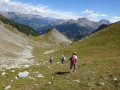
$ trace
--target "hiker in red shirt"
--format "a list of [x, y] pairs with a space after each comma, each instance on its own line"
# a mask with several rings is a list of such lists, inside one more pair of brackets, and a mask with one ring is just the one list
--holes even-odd
[[69, 60], [70, 62], [70, 72], [71, 74], [71, 70], [74, 65], [74, 70], [75, 72], [76, 62], [78, 60], [76, 54], [76, 53], [75, 51]]

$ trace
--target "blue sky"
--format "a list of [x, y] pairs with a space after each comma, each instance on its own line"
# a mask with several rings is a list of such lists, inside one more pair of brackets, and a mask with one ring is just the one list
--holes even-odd
[[[61, 19], [75, 19], [85, 17], [89, 18], [91, 20], [98, 21], [102, 19], [106, 19], [112, 21], [110, 22], [115, 22], [120, 20], [120, 9], [119, 4], [120, 6], [120, 0], [4, 0], [0, 0], [0, 3], [2, 3], [2, 7], [4, 7], [5, 10], [3, 11], [15, 11], [22, 12], [28, 14], [32, 14], [41, 15], [47, 17], [53, 17]], [[1, 9], [2, 11], [3, 9], [3, 8]], [[6, 6], [3, 5], [5, 4]]]

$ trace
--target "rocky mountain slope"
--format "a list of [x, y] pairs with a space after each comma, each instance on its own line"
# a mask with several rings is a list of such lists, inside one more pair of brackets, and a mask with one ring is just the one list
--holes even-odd
[[[32, 58], [33, 58], [32, 52], [34, 52], [33, 47], [38, 47], [38, 46], [43, 48], [44, 47], [46, 51], [47, 48], [54, 47], [54, 49], [53, 50], [57, 48], [59, 45], [59, 47], [63, 46], [68, 45], [72, 42], [63, 35], [61, 34], [55, 29], [50, 30], [46, 35], [40, 36], [36, 36], [36, 33], [28, 31], [32, 29], [25, 25], [25, 26], [18, 23], [17, 24], [5, 18], [1, 16], [0, 17], [0, 64], [0, 69], [5, 68], [13, 68], [18, 67], [22, 65], [27, 63], [28, 64], [32, 64], [34, 63], [34, 59], [29, 59]], [[24, 27], [26, 27], [26, 31], [29, 33], [30, 32], [30, 33], [28, 36], [25, 32], [24, 34]], [[17, 27], [17, 25], [20, 27], [18, 31]], [[44, 51], [43, 49], [42, 51]]]
[[70, 40], [64, 35], [54, 28], [51, 29], [50, 29], [45, 33], [47, 34], [42, 35], [41, 38], [42, 38], [48, 42], [50, 42], [57, 45], [58, 46], [63, 46], [68, 45], [73, 42]]
[[25, 34], [24, 34], [20, 32], [14, 28], [12, 26], [8, 25], [5, 24], [0, 21], [0, 69], [5, 68], [13, 68], [18, 67], [22, 64], [29, 63], [29, 61], [25, 58], [31, 58], [32, 56], [31, 52], [32, 48], [30, 45], [29, 41], [26, 37]]
[[55, 28], [60, 32], [66, 35], [67, 37], [72, 38], [81, 37], [86, 35], [90, 33], [96, 29], [101, 25], [103, 24], [107, 24], [107, 25], [111, 23], [107, 20], [102, 20], [98, 22], [90, 21], [89, 19], [85, 18], [79, 18], [78, 20], [74, 20], [72, 19], [67, 21], [63, 20], [59, 21], [60, 22], [57, 21], [47, 26], [45, 26], [38, 28], [38, 30], [40, 33], [44, 33], [48, 30], [47, 29], [53, 28], [54, 27]]

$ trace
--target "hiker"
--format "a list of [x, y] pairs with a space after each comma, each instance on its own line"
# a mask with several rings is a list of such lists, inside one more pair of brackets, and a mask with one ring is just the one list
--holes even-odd
[[70, 62], [70, 72], [71, 74], [71, 70], [74, 65], [74, 70], [75, 72], [76, 62], [78, 60], [76, 54], [76, 52], [74, 52], [69, 60]]
[[64, 62], [66, 59], [66, 58], [63, 54], [61, 60], [62, 64], [64, 64]]
[[51, 64], [52, 64], [53, 58], [51, 55], [49, 59]]

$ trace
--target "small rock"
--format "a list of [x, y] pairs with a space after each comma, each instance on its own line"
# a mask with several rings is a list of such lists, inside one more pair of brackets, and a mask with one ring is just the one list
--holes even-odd
[[12, 87], [9, 85], [4, 89], [8, 89]]
[[18, 79], [18, 76], [14, 78], [14, 79]]
[[35, 65], [40, 65], [38, 63]]
[[9, 67], [5, 68], [8, 69], [12, 69]]
[[103, 86], [106, 84], [103, 82], [99, 83]]
[[80, 82], [82, 81], [76, 80], [72, 80], [76, 82]]
[[118, 78], [114, 78], [115, 82], [117, 79]]
[[3, 76], [7, 73], [4, 72], [3, 71], [1, 75]]
[[11, 70], [11, 72], [15, 72], [15, 70]]
[[51, 84], [50, 80], [48, 83]]
[[18, 75], [18, 77], [27, 77], [29, 74], [29, 72], [25, 71], [24, 72], [20, 72]]
[[96, 72], [91, 72], [93, 74]]
[[27, 68], [28, 67], [30, 66], [28, 65], [23, 65], [23, 67]]
[[42, 74], [38, 74], [38, 78], [39, 77], [43, 78], [44, 76]]
[[35, 84], [36, 86], [40, 84]]

